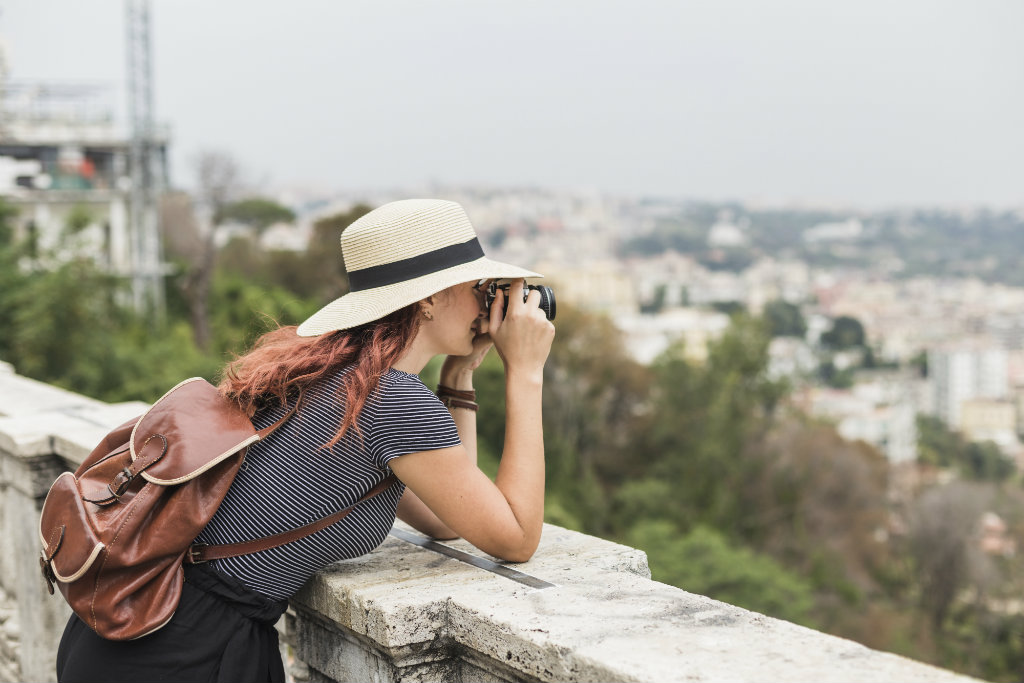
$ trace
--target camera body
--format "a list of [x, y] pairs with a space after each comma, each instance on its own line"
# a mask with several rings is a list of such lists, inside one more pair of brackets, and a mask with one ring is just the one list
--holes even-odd
[[[527, 299], [530, 289], [540, 292], [540, 308], [545, 314], [549, 321], [555, 320], [556, 302], [552, 288], [544, 285], [527, 285], [523, 290], [523, 302]], [[499, 289], [504, 292], [503, 318], [507, 313], [509, 294], [511, 285], [507, 283], [503, 284], [491, 282], [485, 293], [485, 304], [489, 311]]]

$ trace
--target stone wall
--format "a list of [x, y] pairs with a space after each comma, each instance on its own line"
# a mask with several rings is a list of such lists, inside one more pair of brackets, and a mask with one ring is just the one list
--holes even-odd
[[[939, 683], [971, 679], [651, 581], [643, 552], [549, 525], [534, 559], [507, 571], [464, 542], [432, 543], [400, 525], [378, 550], [362, 558], [334, 565], [318, 574], [296, 596], [278, 627], [285, 640], [295, 680], [324, 681], [760, 681], [915, 681]], [[38, 568], [37, 514], [50, 483], [63, 469], [73, 469], [108, 429], [144, 411], [143, 403], [106, 404], [21, 377], [0, 365], [0, 528], [5, 552], [0, 553], [0, 681], [53, 681], [53, 654], [69, 612], [59, 596], [48, 596]]]
[[38, 514], [50, 484], [63, 470], [75, 468], [110, 428], [142, 413], [147, 406], [141, 403], [107, 404], [16, 375], [8, 364], [0, 364], [0, 534], [3, 550], [0, 554], [0, 659], [0, 681], [54, 681], [53, 656], [70, 612], [60, 595], [49, 596], [39, 569]]

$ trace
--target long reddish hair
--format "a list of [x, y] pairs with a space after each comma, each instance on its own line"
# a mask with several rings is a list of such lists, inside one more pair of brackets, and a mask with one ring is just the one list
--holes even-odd
[[294, 326], [280, 327], [261, 336], [250, 351], [227, 364], [218, 388], [220, 392], [237, 403], [250, 417], [259, 409], [273, 402], [284, 405], [306, 387], [351, 365], [353, 369], [342, 378], [340, 393], [345, 406], [344, 416], [334, 436], [325, 446], [329, 448], [336, 444], [352, 426], [359, 431], [356, 421], [367, 400], [376, 388], [382, 375], [387, 372], [409, 346], [419, 330], [420, 308], [417, 302], [378, 320], [359, 327], [312, 337], [299, 337]]

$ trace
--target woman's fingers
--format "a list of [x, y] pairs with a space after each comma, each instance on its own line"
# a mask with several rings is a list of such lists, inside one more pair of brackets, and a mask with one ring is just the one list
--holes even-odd
[[505, 295], [503, 290], [498, 289], [493, 300], [489, 310], [489, 316], [488, 325], [489, 331], [492, 336], [496, 334], [500, 328], [503, 320], [503, 314]]
[[[506, 365], [513, 366], [542, 367], [547, 358], [554, 335], [554, 327], [539, 308], [540, 293], [531, 289], [525, 303], [523, 299], [525, 281], [521, 279], [513, 282], [510, 287], [508, 309], [503, 318], [499, 306], [503, 307], [503, 302], [497, 298], [492, 305], [491, 316], [491, 335], [498, 351]], [[495, 327], [495, 320], [499, 320], [499, 326]]]
[[541, 295], [539, 291], [535, 289], [530, 290], [525, 303], [525, 306], [529, 308], [535, 308], [539, 310], [540, 306], [541, 299]]
[[523, 294], [523, 290], [525, 286], [525, 279], [517, 279], [512, 282], [509, 292], [509, 312], [511, 312], [514, 306], [517, 309], [521, 308], [525, 306]]

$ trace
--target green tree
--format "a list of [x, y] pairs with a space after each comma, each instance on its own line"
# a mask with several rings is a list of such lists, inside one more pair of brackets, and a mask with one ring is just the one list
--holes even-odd
[[816, 609], [817, 620], [824, 625], [845, 624], [850, 607], [857, 606], [865, 595], [879, 592], [881, 574], [891, 558], [887, 546], [878, 541], [878, 531], [889, 523], [887, 463], [883, 455], [864, 442], [846, 442], [833, 426], [786, 414], [774, 424], [757, 454], [765, 463], [760, 476], [742, 494], [753, 514], [746, 515], [744, 535], [755, 549], [769, 554], [812, 582], [821, 606]]
[[830, 387], [838, 389], [847, 389], [853, 386], [854, 382], [853, 372], [851, 368], [846, 368], [839, 370], [831, 359], [820, 362], [817, 372], [819, 379], [825, 384]]
[[[26, 245], [14, 243], [10, 221], [14, 211], [0, 200], [0, 357], [13, 365], [19, 373], [104, 400], [115, 401], [134, 399], [153, 401], [184, 376], [197, 375], [213, 378], [220, 360], [203, 355], [191, 342], [191, 327], [180, 321], [154, 325], [151, 321], [141, 319], [118, 303], [126, 299], [126, 282], [99, 269], [92, 259], [81, 256], [62, 262], [41, 253], [47, 267], [39, 267], [35, 260], [22, 258], [29, 254]], [[71, 217], [72, 224], [83, 222], [81, 211]], [[74, 224], [65, 233], [65, 238], [74, 239]]]
[[190, 326], [180, 321], [170, 321], [154, 326], [118, 304], [126, 284], [101, 271], [88, 259], [76, 259], [47, 270], [37, 270], [23, 275], [14, 289], [0, 291], [0, 309], [11, 325], [7, 334], [0, 333], [0, 356], [13, 364], [19, 373], [103, 400], [116, 401], [135, 399], [152, 401], [184, 377], [200, 375], [213, 380], [220, 365], [220, 359], [202, 353], [192, 342]]
[[195, 201], [201, 211], [208, 219], [208, 225], [193, 221], [190, 227], [194, 227], [196, 234], [183, 261], [185, 266], [176, 281], [187, 303], [195, 345], [204, 351], [209, 349], [213, 335], [209, 318], [209, 299], [216, 262], [217, 253], [215, 237], [218, 227], [223, 223], [226, 208], [234, 202], [240, 188], [239, 169], [236, 161], [230, 153], [205, 149], [195, 161], [198, 185]]
[[787, 390], [785, 383], [772, 381], [767, 375], [769, 337], [762, 321], [738, 314], [724, 335], [709, 346], [707, 362], [700, 366], [687, 361], [681, 347], [673, 347], [655, 361], [649, 420], [637, 438], [646, 459], [634, 468], [640, 476], [651, 476], [676, 483], [676, 491], [670, 499], [661, 502], [668, 512], [666, 517], [686, 528], [699, 522], [718, 529], [743, 529], [745, 516], [758, 513], [746, 507], [742, 493], [758, 476], [764, 465], [763, 459], [751, 456], [758, 448], [772, 422], [777, 405]]
[[712, 308], [717, 311], [730, 316], [743, 313], [747, 310], [745, 306], [742, 302], [736, 301], [718, 301], [713, 303], [712, 304]]
[[320, 283], [316, 296], [321, 302], [326, 303], [348, 292], [348, 282], [341, 256], [340, 243], [341, 232], [353, 222], [370, 211], [372, 207], [364, 204], [357, 204], [348, 211], [321, 219], [314, 223], [313, 231], [307, 252], [307, 266], [310, 272], [315, 274]]
[[237, 222], [248, 226], [260, 233], [273, 224], [281, 222], [289, 223], [295, 220], [294, 212], [274, 201], [264, 197], [251, 197], [229, 203], [219, 208], [213, 220], [217, 225], [228, 222]]
[[667, 292], [667, 285], [661, 284], [656, 287], [651, 301], [640, 306], [640, 313], [652, 314], [660, 312], [664, 309]]
[[927, 378], [929, 373], [927, 352], [922, 350], [917, 353], [909, 362], [910, 367], [915, 368], [920, 377]]
[[784, 300], [773, 300], [766, 304], [762, 314], [772, 337], [788, 336], [802, 338], [807, 330], [807, 326], [799, 307]]
[[[9, 206], [3, 203], [0, 207], [0, 236], [5, 241], [0, 246], [0, 280], [0, 316], [4, 322], [0, 336], [0, 352], [21, 373], [96, 396], [112, 382], [116, 369], [110, 354], [117, 328], [126, 318], [115, 301], [120, 284], [116, 278], [100, 271], [91, 259], [77, 256], [62, 263], [48, 254], [39, 254], [40, 259], [27, 259], [28, 251], [25, 245], [14, 243], [10, 222], [14, 214]], [[85, 209], [72, 211], [64, 236], [66, 240], [91, 221]], [[41, 266], [41, 262], [57, 265]]]
[[919, 415], [917, 419], [918, 443], [918, 458], [920, 462], [944, 468], [952, 468], [968, 479], [983, 481], [1003, 481], [1012, 477], [1016, 470], [1013, 460], [1004, 455], [994, 442], [969, 442], [959, 433], [949, 429], [941, 419], [933, 416]]
[[981, 481], [1003, 481], [1008, 479], [1017, 471], [1014, 461], [1005, 455], [996, 443], [989, 441], [982, 442], [971, 442], [967, 444], [966, 451], [964, 455], [963, 471], [969, 474], [970, 478]]
[[16, 244], [13, 223], [13, 219], [18, 214], [15, 208], [0, 198], [0, 359], [12, 360], [12, 347], [16, 338], [16, 329], [14, 323], [15, 304], [14, 299], [23, 286], [26, 278], [19, 265], [20, 257], [27, 252], [27, 245]]
[[914, 503], [909, 516], [908, 546], [920, 581], [920, 604], [936, 632], [942, 632], [950, 612], [963, 589], [972, 583], [977, 583], [979, 568], [985, 559], [976, 543], [978, 520], [991, 502], [991, 489], [974, 484], [956, 482], [951, 485], [928, 490]]
[[249, 279], [228, 271], [218, 270], [214, 275], [210, 297], [211, 326], [213, 333], [211, 349], [222, 358], [241, 353], [250, 346], [262, 334], [280, 325], [296, 325], [319, 309], [317, 302], [302, 298], [287, 290], [271, 285], [261, 285]]
[[855, 318], [848, 316], [841, 316], [836, 318], [830, 330], [822, 334], [821, 342], [824, 346], [837, 350], [851, 349], [864, 346], [866, 337], [863, 325]]
[[89, 261], [78, 259], [49, 270], [39, 269], [27, 275], [21, 286], [6, 297], [14, 333], [10, 346], [10, 359], [18, 370], [27, 375], [96, 395], [112, 381], [113, 363], [109, 350], [113, 343], [113, 335], [122, 317], [114, 299], [117, 281], [99, 271]]
[[66, 220], [65, 230], [66, 234], [77, 234], [90, 225], [94, 221], [94, 216], [91, 210], [85, 205], [79, 204], [72, 207]]
[[733, 546], [721, 533], [704, 526], [697, 526], [684, 535], [672, 522], [654, 519], [641, 521], [631, 529], [627, 541], [647, 552], [653, 578], [689, 591], [797, 623], [811, 625], [810, 613], [813, 605], [813, 587], [808, 581], [789, 571], [772, 558], [743, 547]]
[[[336, 247], [330, 255], [327, 249], [320, 253], [310, 250], [303, 252], [262, 249], [255, 240], [244, 236], [237, 236], [227, 244], [217, 253], [217, 271], [224, 273], [229, 273], [248, 279], [253, 285], [284, 289], [299, 298], [325, 304], [340, 294], [344, 288], [343, 277], [339, 278], [337, 271], [341, 258], [340, 251]], [[332, 256], [335, 262], [330, 262]]]

